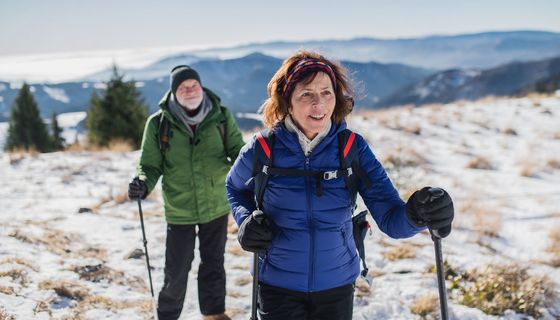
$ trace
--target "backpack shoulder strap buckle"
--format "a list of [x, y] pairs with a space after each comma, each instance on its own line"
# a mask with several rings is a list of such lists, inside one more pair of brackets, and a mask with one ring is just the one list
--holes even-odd
[[325, 171], [323, 174], [323, 179], [325, 180], [329, 180], [338, 178], [338, 170], [335, 170], [331, 171]]

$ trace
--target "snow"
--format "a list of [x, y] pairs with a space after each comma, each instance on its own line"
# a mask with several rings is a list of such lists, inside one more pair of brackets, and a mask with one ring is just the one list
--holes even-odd
[[[378, 157], [386, 166], [393, 182], [403, 194], [426, 185], [439, 186], [449, 191], [455, 202], [456, 217], [452, 234], [442, 241], [444, 259], [457, 269], [468, 270], [494, 263], [515, 263], [529, 267], [532, 274], [548, 275], [556, 285], [556, 292], [560, 295], [560, 270], [547, 264], [551, 254], [545, 250], [550, 244], [549, 232], [560, 229], [560, 167], [549, 164], [551, 160], [560, 160], [560, 97], [489, 100], [443, 105], [356, 113], [349, 118], [349, 127], [364, 136]], [[52, 289], [40, 289], [39, 284], [46, 280], [72, 280], [87, 288], [91, 295], [98, 295], [119, 302], [132, 302], [131, 306], [109, 308], [101, 304], [85, 306], [81, 315], [84, 319], [148, 319], [152, 309], [137, 307], [151, 302], [144, 259], [125, 259], [132, 249], [143, 249], [137, 202], [123, 200], [139, 156], [138, 152], [62, 152], [30, 155], [0, 154], [0, 209], [0, 272], [15, 269], [25, 269], [28, 279], [25, 285], [9, 277], [0, 277], [0, 287], [13, 287], [16, 294], [0, 293], [0, 304], [7, 313], [21, 319], [60, 319], [77, 314], [76, 300], [67, 299], [51, 304], [50, 314], [36, 306], [58, 296]], [[366, 238], [367, 264], [375, 274], [371, 291], [354, 299], [354, 319], [421, 319], [410, 312], [410, 306], [419, 296], [438, 293], [436, 275], [425, 270], [434, 263], [433, 243], [426, 232], [409, 239], [397, 240], [388, 238], [373, 225], [373, 235]], [[253, 255], [240, 250], [232, 223], [226, 247], [227, 294], [226, 301], [227, 311], [233, 319], [248, 319], [251, 307], [251, 277], [249, 271]], [[160, 185], [151, 196], [142, 202], [155, 291], [159, 292], [163, 282], [165, 234]], [[492, 316], [449, 300], [450, 319], [488, 320], [493, 319], [519, 320], [532, 318], [509, 311], [503, 316]], [[181, 319], [199, 319], [196, 276], [200, 260], [197, 251], [190, 274], [186, 300]], [[113, 279], [96, 282], [80, 279], [74, 267], [101, 264], [123, 274]], [[414, 258], [390, 261], [383, 254], [405, 242], [414, 248]], [[497, 237], [480, 236], [480, 212], [485, 218], [498, 217], [501, 222], [495, 224]], [[85, 114], [60, 114], [59, 123], [62, 127], [74, 126]], [[478, 156], [491, 163], [492, 169], [469, 168], [468, 164]], [[390, 158], [408, 160], [412, 165], [390, 169]], [[23, 258], [37, 269], [15, 263], [6, 263], [6, 258]], [[550, 309], [541, 319], [559, 319]], [[49, 232], [62, 238], [43, 242]], [[526, 166], [532, 170], [530, 175], [521, 174]], [[81, 208], [91, 208], [93, 212], [78, 213]], [[560, 302], [556, 301], [555, 308], [560, 311]]]
[[70, 99], [64, 90], [60, 88], [52, 88], [47, 86], [43, 86], [43, 90], [53, 99], [64, 103], [69, 103]]

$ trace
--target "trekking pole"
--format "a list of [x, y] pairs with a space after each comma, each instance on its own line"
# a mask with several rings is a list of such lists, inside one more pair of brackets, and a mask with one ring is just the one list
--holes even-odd
[[[439, 294], [441, 317], [442, 320], [448, 320], [448, 312], [447, 297], [445, 280], [443, 259], [442, 256], [441, 235], [437, 229], [429, 229], [430, 234], [434, 244], [436, 263], [437, 274]], [[444, 195], [443, 189], [439, 188], [430, 188], [428, 191], [430, 195], [423, 203], [427, 203]]]
[[148, 250], [147, 245], [147, 241], [145, 233], [143, 214], [141, 203], [141, 198], [139, 197], [137, 201], [138, 201], [138, 207], [141, 225], [143, 239], [143, 243], [146, 257], [146, 261], [148, 273], [150, 288], [152, 299], [153, 315], [155, 320], [158, 320], [156, 304], [153, 287], [151, 273]]
[[[258, 292], [259, 265], [259, 257], [258, 252], [255, 252], [253, 258], [253, 277], [252, 298], [252, 302], [251, 315], [250, 320], [258, 320], [257, 314], [258, 304], [257, 298]], [[257, 223], [262, 224], [264, 219], [264, 215], [262, 215], [262, 210], [260, 215], [254, 213], [258, 211], [256, 209], [253, 213], [253, 217]]]

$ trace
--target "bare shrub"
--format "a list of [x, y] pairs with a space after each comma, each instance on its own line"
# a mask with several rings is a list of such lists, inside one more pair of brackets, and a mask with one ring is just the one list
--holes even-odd
[[438, 296], [434, 294], [427, 294], [420, 297], [414, 301], [410, 307], [411, 313], [418, 315], [423, 319], [437, 319], [438, 311]]
[[414, 249], [410, 244], [406, 243], [405, 243], [391, 249], [390, 251], [383, 253], [383, 256], [387, 259], [391, 261], [395, 261], [405, 259], [410, 259], [415, 257], [414, 250]]
[[467, 306], [477, 308], [488, 314], [502, 316], [506, 310], [511, 310], [537, 318], [541, 317], [541, 310], [550, 306], [554, 303], [558, 303], [553, 282], [544, 276], [529, 276], [527, 268], [512, 264], [513, 265], [492, 265], [464, 273], [454, 279], [454, 287], [459, 290], [458, 302]]
[[492, 165], [489, 160], [481, 156], [476, 156], [470, 160], [466, 166], [466, 168], [475, 169], [491, 170], [494, 169]]
[[88, 289], [84, 286], [79, 283], [74, 281], [64, 280], [46, 280], [39, 283], [38, 288], [45, 290], [54, 290], [57, 295], [68, 298], [73, 300], [80, 301], [84, 299], [90, 295]]

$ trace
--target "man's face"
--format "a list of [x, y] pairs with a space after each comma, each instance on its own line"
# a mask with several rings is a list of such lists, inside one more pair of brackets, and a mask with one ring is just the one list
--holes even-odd
[[177, 102], [188, 110], [195, 110], [199, 106], [202, 101], [203, 97], [203, 90], [200, 84], [197, 80], [189, 79], [182, 82], [178, 87], [175, 94]]

